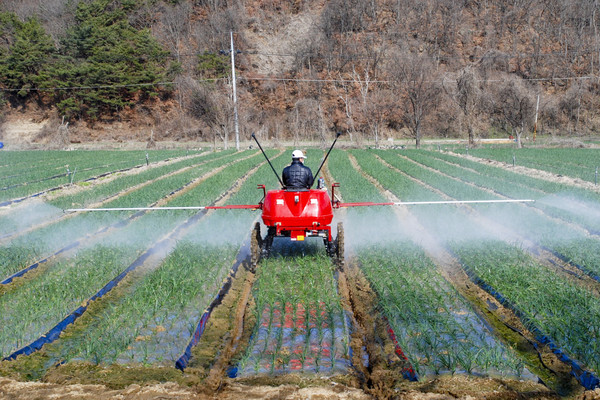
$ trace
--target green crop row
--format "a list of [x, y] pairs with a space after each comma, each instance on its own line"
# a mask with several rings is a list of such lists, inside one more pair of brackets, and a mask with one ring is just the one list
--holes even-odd
[[[176, 247], [161, 266], [138, 282], [134, 282], [117, 301], [112, 301], [98, 314], [94, 314], [84, 327], [75, 329], [56, 345], [53, 356], [57, 359], [81, 359], [93, 362], [122, 363], [172, 363], [180, 354], [194, 332], [196, 324], [204, 309], [216, 295], [244, 237], [248, 235], [251, 222], [256, 216], [246, 210], [218, 210], [195, 225], [178, 243]], [[228, 189], [232, 179], [225, 179], [223, 175], [239, 178], [257, 162], [256, 156], [242, 162], [240, 167], [229, 166], [234, 171], [222, 173], [208, 179], [193, 190], [193, 196], [203, 197], [214, 196]], [[267, 171], [264, 165], [244, 183], [237, 194], [232, 197], [234, 203], [250, 193], [258, 195], [254, 181]]]
[[238, 155], [234, 156], [232, 151], [225, 151], [221, 152], [215, 152], [204, 155], [191, 157], [176, 161], [163, 166], [151, 168], [137, 174], [120, 176], [116, 178], [109, 183], [99, 184], [92, 187], [88, 188], [80, 193], [63, 195], [47, 202], [49, 204], [60, 209], [79, 207], [84, 207], [93, 202], [97, 202], [116, 195], [120, 192], [149, 181], [155, 180], [169, 174], [184, 172], [191, 167], [198, 167], [214, 160], [219, 160], [224, 164], [234, 160]]
[[51, 159], [44, 158], [45, 152], [7, 152], [2, 155], [6, 157], [15, 154], [20, 161], [2, 167], [3, 177], [0, 183], [4, 186], [22, 183], [29, 183], [28, 177], [35, 179], [46, 179], [55, 175], [67, 172], [67, 167], [72, 173], [78, 165], [78, 171], [106, 171], [123, 169], [167, 159], [180, 157], [192, 154], [200, 154], [196, 152], [190, 152], [178, 150], [149, 150], [147, 151], [83, 151], [55, 152]]
[[[600, 261], [596, 255], [600, 253], [600, 244], [598, 240], [585, 237], [576, 231], [564, 225], [526, 207], [511, 205], [497, 205], [488, 207], [482, 214], [487, 217], [506, 225], [521, 233], [526, 238], [538, 242], [559, 252], [596, 275], [600, 274]], [[435, 232], [438, 237], [457, 240], [459, 238], [476, 243], [485, 240], [486, 235], [481, 232], [481, 227], [477, 227], [466, 215], [444, 212], [433, 212], [415, 208], [414, 212], [419, 215], [419, 219], [431, 232]], [[549, 280], [562, 282], [555, 271], [545, 271]], [[497, 260], [490, 263], [506, 264], [500, 257], [485, 255], [481, 259]], [[492, 176], [487, 185], [492, 186], [494, 181]], [[441, 169], [440, 165], [429, 165], [435, 168]], [[395, 191], [395, 187], [390, 184], [390, 190]], [[415, 156], [415, 160], [422, 160], [422, 158]], [[526, 271], [521, 273], [530, 276]], [[553, 310], [549, 313], [554, 313], [559, 311]], [[506, 241], [514, 238], [507, 237]], [[501, 249], [498, 254], [503, 253]], [[552, 293], [551, 289], [548, 293]]]
[[52, 356], [56, 360], [81, 360], [97, 363], [123, 363], [130, 362], [147, 364], [168, 362], [172, 366], [194, 332], [196, 323], [205, 308], [215, 296], [235, 256], [237, 248], [227, 243], [217, 247], [199, 243], [192, 237], [193, 242], [187, 239], [181, 240], [161, 266], [128, 289], [126, 294], [117, 301], [110, 302], [98, 313], [86, 321], [85, 327], [77, 327], [55, 346]]
[[[42, 203], [34, 203], [13, 207], [10, 213], [0, 218], [0, 225], [5, 227], [5, 232], [18, 231], [28, 228], [61, 215], [63, 209], [71, 208], [84, 207], [95, 201], [105, 200], [118, 195], [123, 191], [155, 179], [161, 179], [164, 175], [181, 170], [183, 172], [187, 168], [196, 165], [200, 166], [214, 159], [218, 155], [220, 160], [224, 153], [212, 153], [199, 157], [192, 157], [160, 167], [155, 167], [133, 175], [126, 175], [118, 177], [112, 181], [98, 184], [79, 191], [75, 194], [63, 194], [59, 192], [53, 195], [53, 199]], [[231, 155], [225, 159], [234, 160]], [[79, 186], [86, 186], [80, 183]]]
[[[600, 264], [595, 256], [600, 250], [600, 241], [594, 239], [583, 242], [586, 238], [583, 233], [556, 219], [543, 214], [529, 206], [517, 204], [492, 204], [476, 206], [482, 218], [488, 219], [509, 228], [525, 239], [558, 251], [568, 249], [566, 256], [571, 258], [575, 253], [579, 264], [584, 265], [593, 273], [600, 274]], [[474, 188], [466, 183], [448, 178], [439, 173], [401, 158], [393, 152], [381, 152], [382, 158], [399, 169], [448, 195], [454, 199], [468, 199], [472, 200], [487, 199], [486, 195], [493, 196], [481, 189]], [[428, 225], [430, 231], [437, 232], [440, 237], [453, 237], [443, 232], [460, 232], [460, 226], [465, 224], [463, 216], [453, 216], [454, 209], [446, 208], [444, 212], [438, 206], [426, 208], [413, 207], [413, 213], [419, 216], [420, 220]], [[501, 184], [504, 189], [509, 183], [505, 181], [498, 182], [494, 175], [490, 176], [486, 175], [479, 181], [491, 190], [501, 191], [494, 186], [495, 183]], [[565, 219], [581, 220], [563, 210], [554, 209], [553, 213], [561, 216]], [[472, 237], [486, 236], [479, 227], [475, 235], [471, 229], [464, 229], [464, 235]], [[389, 189], [398, 196], [402, 198], [401, 186], [390, 184]], [[472, 198], [466, 197], [460, 193], [471, 193]], [[508, 236], [505, 240], [511, 241], [516, 239]], [[472, 189], [477, 189], [481, 196], [477, 195]], [[546, 211], [550, 206], [540, 205]], [[419, 160], [423, 160], [417, 156], [412, 156]], [[449, 166], [443, 172], [453, 168]], [[483, 178], [489, 178], [485, 184]], [[442, 165], [435, 165], [441, 169]], [[585, 254], [590, 254], [588, 259]], [[377, 178], [382, 175], [381, 171]]]
[[[131, 211], [84, 213], [71, 218], [49, 225], [12, 240], [9, 244], [1, 247], [6, 249], [15, 248], [19, 249], [30, 248], [33, 255], [45, 254], [54, 251], [70, 243], [133, 214]], [[223, 160], [214, 160], [198, 167], [162, 180], [158, 180], [133, 192], [115, 199], [106, 203], [104, 207], [146, 207], [163, 198], [179, 188], [190, 183], [196, 178], [222, 165]], [[171, 201], [168, 205], [208, 205], [230, 186], [232, 182], [253, 166], [259, 162], [258, 153], [249, 159], [234, 163], [218, 174], [208, 179], [185, 195]], [[13, 250], [0, 251], [0, 263], [3, 274], [8, 275], [25, 267], [24, 263], [32, 262], [32, 257], [15, 256]], [[180, 211], [176, 215], [187, 216], [192, 212]], [[15, 259], [20, 262], [16, 264], [10, 262]]]
[[392, 170], [382, 163], [377, 157], [380, 157], [380, 153], [372, 151], [361, 151], [359, 150], [350, 152], [357, 160], [362, 170], [367, 174], [375, 179], [385, 188], [393, 193], [402, 201], [430, 201], [441, 200], [440, 196], [424, 186], [404, 175], [400, 172]]
[[581, 179], [590, 182], [594, 182], [596, 178], [596, 173], [597, 169], [600, 165], [599, 159], [600, 155], [600, 151], [596, 149], [569, 149], [565, 148], [545, 149], [535, 149], [470, 149], [469, 154], [479, 157], [496, 160], [511, 164], [514, 162], [517, 165], [548, 171], [553, 173]]
[[153, 162], [168, 158], [174, 154], [185, 155], [186, 153], [181, 151], [177, 153], [161, 151], [157, 153], [139, 151], [123, 153], [114, 151], [110, 152], [65, 152], [64, 157], [60, 160], [62, 165], [51, 166], [42, 164], [38, 166], [33, 163], [29, 166], [29, 170], [24, 172], [6, 167], [3, 176], [8, 177], [0, 181], [0, 201], [12, 199], [30, 195], [65, 184], [79, 182], [104, 173], [146, 164], [146, 154], [148, 154], [148, 162]]
[[107, 283], [118, 275], [152, 244], [165, 235], [181, 222], [182, 216], [170, 212], [160, 215], [148, 215], [134, 221], [124, 228], [105, 238], [100, 242], [90, 243], [89, 247], [80, 249], [71, 257], [52, 262], [44, 272], [36, 275], [23, 284], [8, 288], [0, 297], [0, 306], [4, 320], [1, 328], [0, 341], [4, 351], [13, 351], [45, 333], [67, 315], [92, 296]]
[[129, 151], [119, 150], [108, 150], [90, 151], [86, 150], [72, 151], [51, 150], [37, 151], [39, 150], [25, 151], [9, 151], [3, 150], [0, 156], [0, 169], [3, 177], [20, 173], [30, 172], [33, 170], [46, 170], [46, 173], [50, 173], [49, 169], [61, 169], [70, 162], [85, 163], [86, 166], [107, 165], [109, 161], [113, 162], [121, 161], [125, 158], [129, 160], [136, 159], [138, 164], [145, 164], [145, 155], [148, 154], [151, 162], [164, 159], [184, 156], [197, 153], [199, 151], [180, 150], [176, 150], [133, 150]]
[[443, 192], [454, 199], [459, 200], [479, 200], [498, 199], [498, 197], [488, 192], [476, 187], [454, 180], [434, 171], [423, 167], [399, 156], [393, 152], [389, 152], [379, 151], [378, 154], [384, 161], [403, 172]]
[[493, 190], [510, 198], [533, 199], [537, 201], [531, 205], [540, 209], [549, 215], [560, 218], [568, 222], [574, 222], [593, 230], [600, 230], [600, 216], [593, 212], [584, 212], [578, 204], [584, 204], [586, 200], [577, 199], [582, 193], [587, 201], [598, 201], [600, 198], [592, 193], [581, 190], [575, 190], [570, 187], [516, 174], [494, 167], [474, 165], [470, 168], [466, 166], [459, 166], [446, 156], [442, 161], [437, 153], [412, 151], [403, 153], [407, 157], [432, 168], [442, 171], [446, 174], [462, 180], [474, 183], [479, 186]]
[[326, 364], [328, 369], [336, 368], [336, 361], [349, 358], [349, 340], [343, 311], [337, 291], [337, 285], [333, 275], [334, 267], [330, 260], [324, 253], [324, 248], [314, 241], [292, 244], [292, 249], [281, 248], [276, 238], [274, 252], [284, 256], [263, 260], [258, 270], [252, 292], [255, 304], [254, 310], [256, 322], [253, 335], [254, 340], [242, 356], [239, 365], [239, 371], [254, 371], [254, 373], [274, 373], [282, 368], [289, 368], [290, 363], [297, 363], [300, 370], [310, 369], [319, 372]]
[[512, 350], [506, 347], [488, 332], [486, 325], [452, 287], [445, 281], [425, 254], [414, 245], [407, 242], [397, 242], [382, 246], [373, 246], [362, 249], [357, 253], [362, 269], [377, 292], [381, 307], [394, 329], [401, 346], [419, 376], [433, 374], [461, 372], [519, 377], [528, 374], [523, 363]]
[[597, 373], [600, 371], [600, 299], [591, 291], [568, 280], [559, 278], [556, 272], [539, 264], [520, 249], [501, 242], [489, 241], [485, 242], [454, 245], [454, 250], [464, 264], [478, 276], [508, 299], [536, 327], [570, 355], [583, 363]]
[[346, 152], [339, 150], [333, 150], [328, 161], [328, 167], [336, 182], [340, 183], [342, 192], [344, 193], [344, 202], [350, 202], [370, 201], [373, 202], [384, 202], [388, 201], [368, 180], [355, 171]]
[[1, 356], [5, 357], [41, 336], [82, 303], [100, 289], [99, 282], [106, 282], [112, 277], [117, 275], [124, 269], [123, 265], [135, 254], [130, 249], [125, 247], [118, 248], [99, 246], [92, 249], [80, 251], [75, 259], [67, 260], [57, 265], [48, 273], [33, 280], [13, 291], [3, 294], [0, 298], [0, 344]]
[[[408, 244], [407, 238], [415, 234], [406, 221], [399, 221], [388, 208], [366, 211], [369, 217], [362, 229], [369, 232], [368, 237], [360, 238], [354, 246], [362, 269], [378, 294], [379, 305], [396, 332], [398, 341], [419, 374], [463, 371], [518, 376], [529, 374], [518, 357], [493, 336], [467, 303], [442, 277], [424, 253], [414, 245]], [[420, 177], [429, 173], [411, 162], [391, 160], [400, 171], [388, 168], [378, 157], [384, 158], [386, 152], [357, 150], [351, 152], [356, 159], [362, 171], [376, 180], [398, 197], [406, 201], [440, 200], [441, 196], [403, 174], [407, 171]], [[365, 179], [345, 160], [346, 154], [340, 152], [334, 160], [336, 165], [345, 167], [342, 173], [330, 164], [330, 169], [336, 180], [360, 183], [356, 185], [343, 185], [341, 190], [344, 197], [353, 200], [363, 192], [370, 192], [376, 188]], [[453, 206], [448, 206], [451, 212], [416, 205], [411, 211], [423, 216], [434, 215], [433, 220], [439, 223], [439, 216], [457, 216]], [[385, 215], [386, 222], [377, 226], [375, 231], [369, 227], [378, 215]], [[349, 209], [346, 222], [356, 219], [355, 210]], [[460, 227], [456, 220], [449, 221], [453, 227]], [[397, 224], [398, 228], [394, 232], [392, 227]], [[354, 178], [345, 178], [354, 173]]]
[[436, 158], [469, 169], [474, 170], [484, 175], [500, 178], [510, 182], [514, 182], [523, 186], [535, 189], [548, 193], [552, 193], [566, 191], [569, 187], [559, 183], [536, 178], [514, 172], [510, 170], [497, 167], [474, 161], [461, 157], [447, 153], [433, 152], [418, 152], [426, 154], [430, 157]]
[[[122, 245], [129, 243], [129, 250], [126, 259], [120, 267], [124, 269], [144, 249], [157, 240], [160, 236], [168, 233], [185, 218], [188, 213], [179, 213], [175, 211], [162, 211], [158, 214], [147, 214], [137, 219], [126, 227], [103, 241], [101, 246], [106, 246], [108, 242], [113, 245]], [[227, 180], [221, 175], [214, 176], [206, 180], [203, 185], [199, 185], [191, 191], [193, 196], [201, 196], [211, 202], [230, 187], [235, 178], [240, 176], [240, 172], [250, 170], [256, 163], [256, 156], [240, 161], [241, 166], [234, 164], [224, 169], [223, 175], [227, 175], [230, 168], [235, 170], [229, 173], [233, 178]], [[99, 285], [107, 282], [120, 271], [107, 271], [103, 277], [96, 276], [91, 280], [87, 280], [88, 268], [73, 268], [78, 274], [68, 277], [69, 281], [78, 285], [86, 294], [84, 299], [78, 298], [75, 302], [80, 302], [89, 297], [99, 289]], [[48, 280], [65, 285], [61, 278], [57, 278], [52, 275], [57, 274], [61, 277], [65, 270], [69, 270], [69, 266], [77, 263], [80, 257], [76, 257], [73, 259], [65, 260], [62, 265], [54, 265], [49, 272], [38, 276], [43, 293], [53, 293], [53, 290], [46, 289], [44, 285], [48, 285]], [[30, 287], [37, 287], [36, 285], [28, 283], [4, 294], [1, 299], [9, 304], [27, 304], [27, 294]], [[27, 336], [21, 340], [26, 341], [31, 337], [39, 336], [42, 332], [49, 328], [48, 324], [56, 323], [56, 313], [47, 313], [47, 323], [41, 324], [39, 328], [34, 330], [22, 330]], [[59, 315], [65, 315], [65, 310], [71, 310], [75, 308], [74, 303], [62, 300], [60, 308], [54, 303], [48, 305], [52, 310], [59, 309]], [[103, 265], [109, 265], [98, 257], [97, 262]], [[37, 313], [32, 319], [43, 320]], [[43, 311], [45, 307], [37, 307], [38, 313]], [[86, 340], [87, 346], [91, 346], [90, 342]], [[15, 311], [23, 307], [14, 307]], [[92, 264], [95, 257], [90, 257]], [[209, 232], [209, 237], [213, 236], [212, 232]]]

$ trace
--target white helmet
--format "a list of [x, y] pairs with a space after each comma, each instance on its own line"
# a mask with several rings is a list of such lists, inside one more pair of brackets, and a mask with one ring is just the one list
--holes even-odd
[[292, 157], [293, 159], [297, 159], [301, 158], [306, 159], [306, 157], [301, 150], [294, 150], [292, 153]]

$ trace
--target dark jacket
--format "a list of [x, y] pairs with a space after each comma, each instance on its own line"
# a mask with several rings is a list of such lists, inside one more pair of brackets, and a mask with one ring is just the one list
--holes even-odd
[[286, 189], [307, 189], [311, 187], [313, 183], [314, 178], [312, 172], [310, 168], [305, 166], [298, 160], [294, 159], [290, 165], [284, 168], [282, 176], [284, 185]]

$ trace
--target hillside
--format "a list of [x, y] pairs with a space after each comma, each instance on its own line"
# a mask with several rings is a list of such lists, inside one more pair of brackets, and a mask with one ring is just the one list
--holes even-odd
[[157, 1], [103, 0], [81, 1], [55, 0], [45, 2], [6, 0], [0, 6], [0, 101], [2, 105], [0, 139], [10, 146], [38, 143], [59, 148], [73, 143], [134, 141], [152, 144], [163, 141], [201, 141], [232, 145], [235, 128], [231, 79], [230, 32], [235, 46], [236, 82], [240, 138], [247, 141], [252, 132], [274, 141], [287, 140], [327, 141], [334, 131], [344, 131], [355, 144], [392, 138], [410, 138], [418, 145], [422, 137], [465, 138], [474, 144], [479, 138], [512, 136], [531, 141], [537, 113], [537, 135], [581, 136], [597, 134], [600, 121], [598, 114], [598, 4], [589, 1], [533, 0], [489, 2], [358, 0], [308, 1]]

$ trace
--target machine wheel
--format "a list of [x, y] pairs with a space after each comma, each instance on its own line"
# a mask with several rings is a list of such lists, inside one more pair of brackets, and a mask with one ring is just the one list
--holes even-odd
[[254, 228], [251, 233], [251, 254], [250, 271], [255, 272], [257, 264], [260, 260], [261, 254], [262, 242], [261, 231], [259, 222], [257, 222]]
[[344, 260], [344, 236], [343, 223], [339, 221], [337, 229], [337, 236], [335, 246], [335, 254], [337, 257], [338, 262], [341, 266]]

